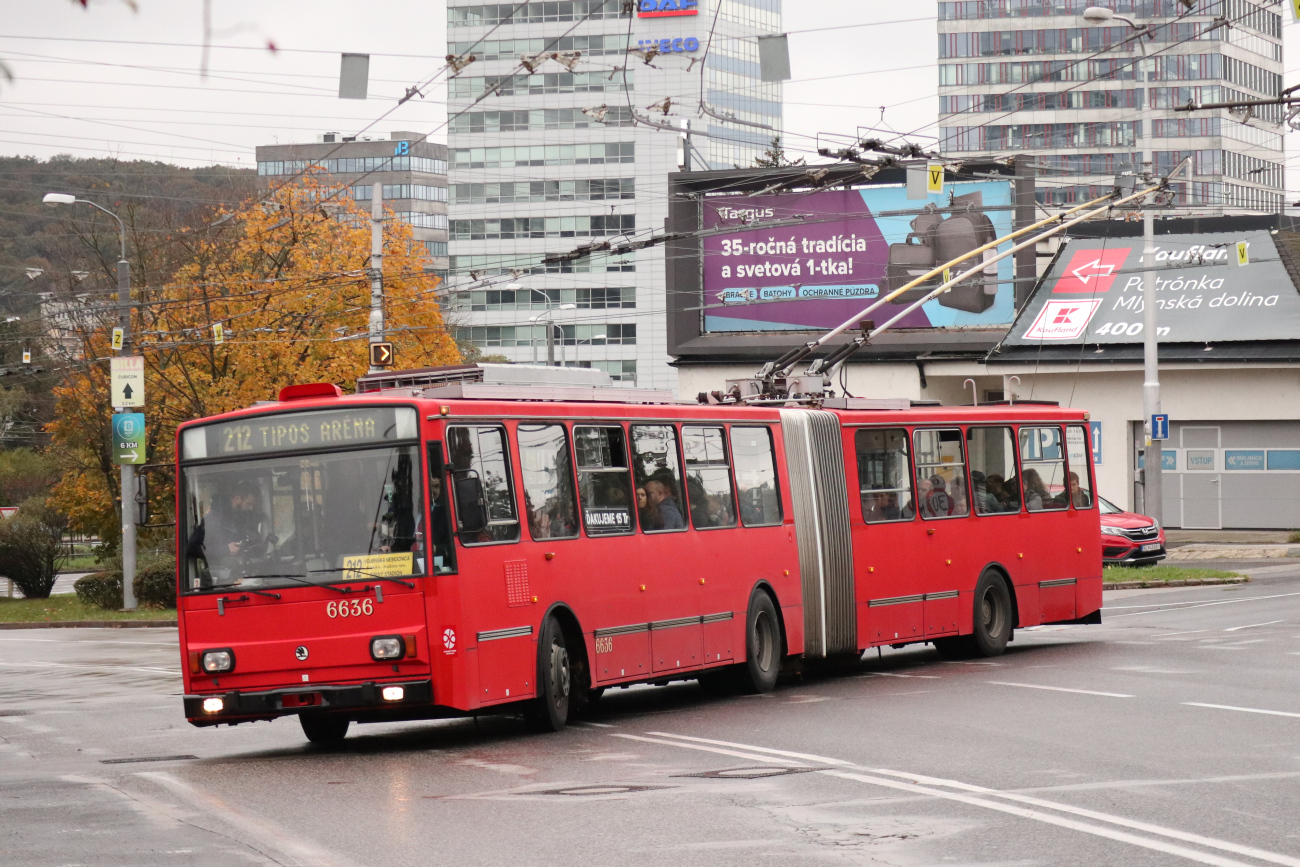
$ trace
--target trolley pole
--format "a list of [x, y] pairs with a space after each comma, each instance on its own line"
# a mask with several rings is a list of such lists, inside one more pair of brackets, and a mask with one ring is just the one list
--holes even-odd
[[[371, 281], [371, 308], [369, 320], [369, 341], [370, 345], [385, 342], [385, 327], [382, 270], [383, 214], [382, 182], [377, 182], [372, 185], [372, 202], [371, 223], [372, 247], [369, 274]], [[372, 364], [369, 368], [369, 374], [380, 373], [385, 369]], [[370, 355], [373, 362], [374, 356], [373, 351]]]

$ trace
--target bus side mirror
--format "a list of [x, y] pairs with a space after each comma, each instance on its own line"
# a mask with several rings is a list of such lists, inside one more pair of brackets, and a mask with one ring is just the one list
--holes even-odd
[[486, 501], [481, 480], [475, 474], [455, 478], [455, 495], [457, 516], [460, 531], [466, 533], [479, 533], [488, 527], [488, 514]]
[[142, 526], [148, 524], [149, 517], [148, 500], [148, 488], [147, 475], [142, 473], [135, 476], [134, 507], [134, 524]]

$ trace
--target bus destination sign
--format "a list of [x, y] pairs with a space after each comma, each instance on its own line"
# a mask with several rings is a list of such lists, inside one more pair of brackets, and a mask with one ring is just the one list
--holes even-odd
[[244, 418], [185, 431], [182, 446], [186, 459], [249, 456], [264, 453], [310, 449], [343, 448], [415, 437], [417, 432], [416, 413], [412, 407], [361, 407], [353, 409], [297, 413]]

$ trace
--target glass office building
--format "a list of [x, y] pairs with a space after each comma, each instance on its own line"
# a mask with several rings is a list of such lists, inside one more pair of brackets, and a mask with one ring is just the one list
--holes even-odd
[[[553, 321], [556, 362], [605, 369], [616, 380], [653, 388], [675, 388], [676, 375], [666, 351], [664, 248], [659, 245], [617, 257], [603, 252], [544, 265], [541, 259], [587, 245], [618, 244], [662, 232], [667, 213], [667, 175], [688, 165], [694, 169], [751, 166], [781, 129], [781, 85], [760, 81], [756, 35], [781, 32], [781, 0], [616, 0], [555, 0], [448, 6], [448, 54], [469, 62], [448, 82], [450, 222], [449, 322], [486, 354], [501, 354], [516, 362], [546, 361], [547, 320]], [[698, 111], [702, 99], [713, 113], [765, 126], [732, 123]], [[689, 118], [692, 134], [688, 145], [679, 131]]]
[[[1284, 109], [1275, 105], [1254, 109], [1249, 117], [1223, 109], [1176, 113], [1173, 108], [1187, 104], [1276, 97], [1282, 87], [1281, 5], [1247, 0], [1197, 0], [1190, 15], [1177, 0], [945, 0], [938, 3], [940, 146], [945, 156], [1031, 154], [1038, 156], [1038, 199], [1044, 206], [1086, 201], [1107, 191], [1115, 174], [1141, 164], [1140, 149], [1151, 147], [1157, 172], [1165, 173], [1190, 156], [1190, 175], [1177, 183], [1178, 201], [1200, 214], [1279, 212], [1284, 204]], [[1080, 14], [1094, 4], [1156, 27], [1144, 60], [1128, 25], [1085, 27]], [[1231, 27], [1213, 27], [1218, 17], [1226, 18]]]

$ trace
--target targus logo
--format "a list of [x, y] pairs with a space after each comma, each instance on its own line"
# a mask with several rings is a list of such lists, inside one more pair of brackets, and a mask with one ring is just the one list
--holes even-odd
[[698, 0], [638, 0], [638, 17], [662, 17], [698, 15]]

